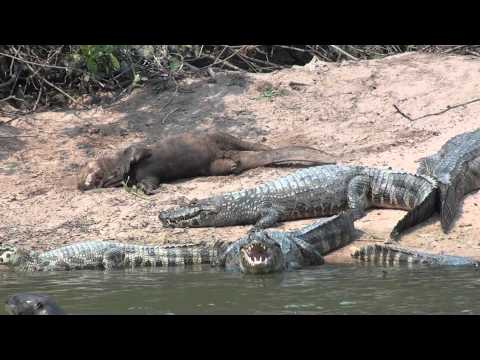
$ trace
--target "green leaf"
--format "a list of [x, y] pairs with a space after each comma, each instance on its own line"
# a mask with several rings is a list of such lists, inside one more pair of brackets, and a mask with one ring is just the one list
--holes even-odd
[[168, 68], [169, 66], [170, 71], [176, 71], [179, 67], [180, 69], [181, 62], [178, 60], [174, 58], [171, 58], [169, 61]]
[[87, 58], [86, 60], [86, 64], [88, 71], [92, 73], [93, 74], [97, 74], [98, 69], [96, 61], [94, 58]]
[[111, 52], [110, 54], [110, 58], [113, 70], [116, 71], [120, 69], [120, 64], [117, 58]]

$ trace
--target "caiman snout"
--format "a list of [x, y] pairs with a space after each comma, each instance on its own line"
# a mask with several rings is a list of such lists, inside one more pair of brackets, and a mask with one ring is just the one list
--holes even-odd
[[211, 226], [215, 224], [216, 215], [219, 213], [216, 207], [208, 205], [192, 205], [170, 210], [160, 211], [159, 218], [164, 227], [196, 227]]
[[[245, 245], [240, 248], [240, 268], [242, 272], [254, 274], [270, 273], [282, 270], [283, 261], [281, 248], [278, 244], [272, 241], [268, 241], [265, 239], [264, 241], [254, 240]], [[255, 234], [251, 235], [255, 237]]]
[[14, 248], [10, 246], [1, 246], [0, 244], [0, 264], [11, 264], [13, 260], [13, 257], [15, 253], [15, 248]]

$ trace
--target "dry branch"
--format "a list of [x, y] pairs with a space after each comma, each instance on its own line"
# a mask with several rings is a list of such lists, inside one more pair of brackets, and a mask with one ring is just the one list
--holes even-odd
[[480, 101], [480, 98], [478, 98], [467, 102], [451, 106], [449, 104], [446, 109], [440, 111], [435, 113], [429, 113], [416, 118], [412, 118], [401, 111], [397, 105], [393, 105], [397, 112], [410, 121], [416, 121], [427, 117], [436, 116], [443, 114], [453, 109], [471, 104]]
[[[132, 46], [117, 48], [116, 55], [121, 65], [119, 69], [92, 73], [88, 70], [86, 58], [82, 58], [79, 45], [0, 45], [0, 100], [0, 113], [14, 116], [27, 114], [31, 112], [66, 103], [67, 98], [71, 104], [81, 105], [80, 97], [84, 95], [99, 96], [104, 93], [108, 99], [116, 101], [146, 80], [155, 80], [160, 77], [168, 79], [165, 85], [188, 76], [212, 76], [212, 69], [220, 69], [227, 71], [269, 72], [292, 65], [305, 65], [314, 57], [333, 62], [346, 58], [354, 61], [382, 57], [407, 51], [419, 51], [444, 54], [468, 54], [480, 57], [480, 45], [286, 45], [152, 45], [148, 51], [144, 46]], [[397, 112], [410, 121], [419, 120], [410, 118], [395, 105]], [[21, 111], [8, 113], [5, 108], [6, 104]], [[448, 111], [454, 106], [437, 113], [424, 115], [433, 116]]]

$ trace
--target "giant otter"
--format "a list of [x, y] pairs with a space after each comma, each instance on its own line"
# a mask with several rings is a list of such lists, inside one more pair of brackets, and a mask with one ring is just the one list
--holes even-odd
[[53, 299], [46, 295], [26, 293], [18, 293], [7, 298], [5, 305], [5, 309], [9, 315], [65, 315], [65, 312], [57, 305]]
[[301, 163], [311, 165], [331, 164], [335, 162], [331, 156], [319, 150], [301, 146], [292, 146], [276, 149], [260, 144], [247, 142], [225, 133], [214, 131], [194, 132], [167, 137], [150, 147], [142, 145], [133, 145], [111, 157], [104, 157], [89, 162], [81, 168], [78, 178], [78, 188], [83, 191], [95, 188], [120, 186], [124, 180], [129, 185], [136, 185], [147, 194], [153, 194], [161, 182], [198, 176], [214, 176], [236, 174], [246, 170], [262, 166], [295, 163]]

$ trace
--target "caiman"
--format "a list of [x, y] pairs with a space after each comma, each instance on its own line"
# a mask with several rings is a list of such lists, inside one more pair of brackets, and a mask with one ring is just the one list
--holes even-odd
[[95, 241], [83, 242], [40, 253], [24, 251], [8, 245], [1, 245], [0, 250], [0, 263], [21, 271], [52, 271], [82, 269], [103, 269], [108, 270], [144, 266], [170, 266], [204, 264], [222, 267], [229, 271], [237, 271], [254, 274], [276, 272], [295, 269], [305, 266], [323, 264], [324, 260], [322, 256], [351, 242], [354, 235], [353, 219], [350, 213], [342, 213], [329, 218], [326, 218], [298, 230], [286, 232], [267, 230], [255, 231], [232, 243], [217, 242], [212, 244], [162, 245], [141, 245], [127, 244], [105, 241]]
[[439, 202], [441, 225], [444, 232], [448, 232], [451, 228], [456, 217], [460, 203], [464, 195], [480, 188], [480, 129], [460, 134], [452, 138], [444, 144], [438, 152], [430, 156], [420, 159], [420, 164], [417, 171], [417, 174], [430, 176], [436, 179], [438, 183], [438, 189], [440, 197]]
[[478, 268], [479, 262], [473, 259], [467, 257], [447, 255], [437, 254], [433, 254], [393, 245], [381, 244], [374, 244], [361, 247], [352, 251], [351, 256], [354, 258], [364, 262], [370, 262], [386, 266], [418, 264], [431, 265], [462, 266], [473, 266]]
[[254, 188], [231, 192], [201, 200], [194, 200], [182, 206], [160, 212], [159, 219], [166, 227], [215, 227], [254, 224], [254, 228], [265, 228], [275, 226], [277, 222], [334, 215], [345, 210], [351, 210], [355, 221], [363, 216], [367, 208], [386, 208], [408, 210], [407, 214], [396, 225], [390, 235], [391, 239], [397, 240], [403, 231], [423, 221], [432, 215], [435, 210], [436, 190], [436, 181], [428, 176], [416, 175], [404, 172], [360, 166], [324, 165], [299, 170], [291, 174], [258, 186]]

